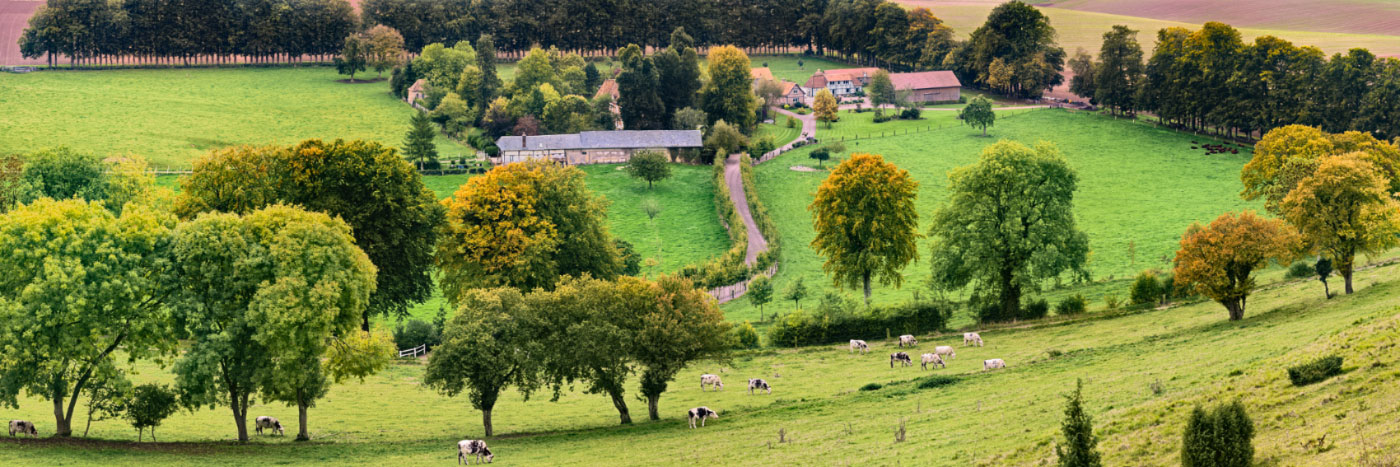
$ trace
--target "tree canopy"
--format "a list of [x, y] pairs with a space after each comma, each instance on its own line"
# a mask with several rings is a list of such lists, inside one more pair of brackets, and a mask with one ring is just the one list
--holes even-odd
[[932, 239], [932, 283], [945, 290], [954, 290], [973, 284], [975, 301], [998, 312], [982, 319], [1014, 319], [1020, 315], [1021, 300], [1025, 292], [1038, 290], [1040, 283], [1068, 271], [1084, 277], [1088, 251], [1088, 238], [1077, 226], [1072, 211], [1078, 177], [1056, 148], [1048, 143], [1041, 143], [1032, 148], [1013, 141], [1000, 141], [983, 149], [977, 163], [953, 170], [949, 175], [949, 198], [934, 213], [933, 225], [929, 234]]
[[1389, 193], [1386, 177], [1360, 152], [1320, 158], [1311, 174], [1300, 180], [1279, 205], [1284, 218], [1299, 230], [1307, 244], [1324, 256], [1344, 279], [1346, 293], [1353, 293], [1352, 279], [1355, 257], [1358, 253], [1372, 255], [1400, 244], [1400, 202]]
[[996, 120], [996, 115], [992, 108], [990, 100], [984, 96], [978, 95], [971, 100], [964, 108], [959, 111], [958, 116], [964, 123], [970, 126], [981, 128], [983, 137], [987, 136], [987, 127], [992, 126]]
[[663, 180], [671, 176], [671, 170], [668, 157], [664, 153], [653, 150], [643, 150], [636, 153], [628, 160], [627, 171], [633, 177], [648, 181], [648, 189], [652, 188], [653, 182]]
[[1252, 212], [1246, 211], [1240, 214], [1224, 213], [1205, 227], [1197, 223], [1188, 228], [1183, 237], [1175, 259], [1174, 280], [1178, 287], [1188, 287], [1222, 304], [1227, 310], [1231, 321], [1243, 319], [1247, 298], [1257, 285], [1251, 274], [1253, 270], [1266, 266], [1270, 260], [1284, 265], [1292, 261], [1298, 249], [1298, 236], [1283, 220], [1260, 218]]
[[918, 257], [916, 241], [921, 235], [917, 232], [918, 215], [914, 205], [918, 184], [908, 173], [874, 154], [855, 154], [835, 168], [818, 189], [814, 201], [809, 207], [813, 214], [813, 224], [816, 235], [811, 247], [826, 258], [822, 268], [838, 286], [862, 287], [867, 306], [870, 301], [872, 279], [884, 285], [901, 285], [903, 281], [902, 268]]
[[340, 217], [353, 228], [355, 242], [378, 268], [377, 286], [362, 317], [361, 328], [367, 330], [371, 314], [404, 315], [411, 304], [425, 301], [432, 293], [430, 272], [440, 227], [444, 223], [443, 209], [432, 192], [424, 186], [420, 174], [392, 149], [373, 142], [308, 140], [291, 147], [238, 147], [216, 151], [196, 162], [193, 173], [185, 179], [174, 211], [186, 220], [206, 211], [245, 213], [278, 203], [296, 204], [310, 210]]
[[701, 107], [708, 116], [710, 123], [722, 120], [734, 126], [742, 132], [749, 133], [756, 123], [755, 111], [759, 108], [752, 88], [751, 63], [747, 54], [733, 46], [723, 46], [710, 50], [707, 56], [709, 80], [701, 92]]

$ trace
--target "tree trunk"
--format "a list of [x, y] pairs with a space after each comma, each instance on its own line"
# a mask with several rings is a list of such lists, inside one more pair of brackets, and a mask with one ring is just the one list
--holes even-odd
[[158, 441], [155, 434], [155, 426], [152, 426], [151, 429], [152, 438], [153, 442], [158, 442]]
[[66, 417], [63, 405], [64, 397], [54, 397], [53, 401], [55, 420], [55, 436], [62, 437], [71, 437], [71, 420]]
[[656, 395], [647, 395], [648, 411], [649, 419], [653, 421], [659, 421], [659, 402], [660, 394]]
[[1331, 297], [1328, 282], [1324, 279], [1320, 279], [1320, 280], [1324, 286], [1324, 290], [1325, 296], [1328, 299], [1332, 298]]
[[308, 405], [304, 403], [298, 403], [299, 428], [299, 432], [295, 440], [298, 441], [309, 441], [308, 418]]
[[236, 426], [238, 437], [238, 441], [243, 442], [247, 442], [249, 438], [246, 425], [247, 395], [232, 395], [230, 406]]
[[865, 272], [862, 277], [863, 283], [863, 288], [865, 304], [869, 308], [872, 289], [871, 288], [871, 275], [869, 272]]
[[1338, 266], [1338, 271], [1344, 280], [1344, 294], [1351, 294], [1354, 292], [1353, 285], [1353, 268], [1348, 264]]
[[1242, 319], [1244, 315], [1245, 307], [1244, 301], [1241, 297], [1240, 299], [1229, 299], [1221, 300], [1220, 303], [1227, 308], [1230, 321], [1238, 321]]
[[361, 330], [366, 332], [370, 332], [370, 321], [369, 323], [370, 313], [368, 309], [363, 312], [362, 317], [362, 323]]
[[632, 422], [626, 402], [621, 391], [614, 392], [609, 392], [610, 397], [620, 416], [620, 424], [631, 424]]
[[492, 415], [492, 409], [488, 408], [482, 410], [483, 424], [484, 429], [485, 433], [485, 437], [489, 437], [493, 436]]

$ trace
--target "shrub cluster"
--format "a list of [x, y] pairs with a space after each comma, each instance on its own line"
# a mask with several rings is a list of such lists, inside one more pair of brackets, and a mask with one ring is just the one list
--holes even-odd
[[[770, 345], [784, 347], [827, 344], [852, 339], [878, 339], [891, 335], [927, 333], [942, 330], [948, 318], [948, 311], [932, 303], [915, 302], [898, 306], [873, 308], [867, 311], [848, 311], [844, 307], [813, 313], [799, 311], [783, 316], [770, 330], [768, 336]], [[836, 306], [825, 306], [822, 308], [837, 308]]]
[[950, 385], [959, 381], [959, 378], [951, 376], [941, 375], [934, 375], [921, 379], [917, 384], [918, 389], [930, 389]]
[[859, 388], [860, 391], [872, 391], [881, 389], [884, 386], [881, 384], [872, 382], [865, 385]]
[[1006, 322], [1044, 318], [1048, 314], [1049, 304], [1043, 299], [1029, 301], [1018, 309], [1009, 313], [1002, 308], [1000, 303], [993, 300], [989, 301], [973, 301], [971, 306], [975, 309], [978, 320], [983, 323]]
[[1066, 316], [1071, 316], [1080, 314], [1086, 311], [1087, 307], [1087, 299], [1081, 294], [1074, 294], [1076, 295], [1066, 297], [1056, 304], [1055, 311], [1057, 315]]
[[1150, 306], [1155, 304], [1162, 298], [1163, 292], [1163, 288], [1155, 273], [1151, 271], [1144, 271], [1138, 275], [1131, 286], [1130, 295], [1130, 300], [1132, 305], [1141, 305]]
[[1294, 386], [1303, 386], [1322, 381], [1341, 373], [1343, 361], [1342, 357], [1333, 355], [1321, 358], [1317, 360], [1288, 368], [1288, 376]]
[[429, 349], [441, 343], [441, 328], [427, 322], [417, 319], [411, 319], [394, 328], [392, 334], [395, 343], [399, 350], [405, 350], [414, 348], [420, 345], [426, 345]]
[[752, 349], [760, 347], [760, 338], [758, 333], [749, 321], [745, 321], [742, 325], [736, 326], [733, 331], [735, 348], [742, 349]]
[[1313, 266], [1304, 261], [1299, 261], [1292, 264], [1289, 268], [1286, 274], [1286, 278], [1291, 279], [1295, 279], [1308, 278], [1314, 275], [1315, 271]]
[[1241, 403], [1237, 401], [1208, 411], [1199, 406], [1193, 410], [1183, 436], [1182, 461], [1183, 467], [1248, 467], [1252, 464], [1253, 454], [1252, 439], [1254, 432], [1252, 421]]

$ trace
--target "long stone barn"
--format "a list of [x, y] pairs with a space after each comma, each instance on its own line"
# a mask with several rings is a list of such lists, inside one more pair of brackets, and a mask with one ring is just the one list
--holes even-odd
[[620, 130], [616, 131], [586, 131], [575, 134], [542, 135], [534, 136], [503, 136], [495, 142], [500, 151], [498, 157], [492, 158], [493, 164], [506, 164], [537, 159], [546, 159], [571, 165], [617, 163], [626, 163], [634, 153], [645, 150], [653, 150], [665, 153], [674, 160], [680, 150], [702, 148], [702, 133], [698, 130]]

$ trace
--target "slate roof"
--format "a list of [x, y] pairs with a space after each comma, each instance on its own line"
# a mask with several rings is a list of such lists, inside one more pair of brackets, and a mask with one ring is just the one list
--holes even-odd
[[960, 82], [952, 71], [924, 71], [926, 72], [896, 73], [889, 75], [896, 90], [917, 90], [956, 87], [961, 87]]
[[700, 130], [620, 130], [616, 131], [587, 131], [575, 134], [524, 136], [504, 136], [498, 139], [496, 145], [503, 151], [515, 151], [526, 150], [530, 151], [553, 150], [666, 148], [697, 148], [703, 146], [702, 137]]

